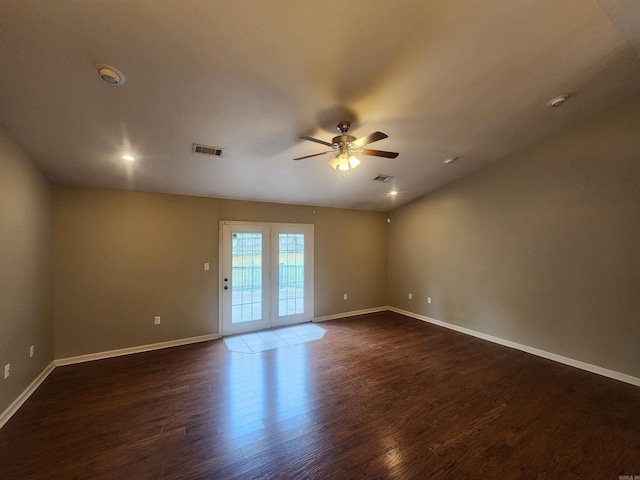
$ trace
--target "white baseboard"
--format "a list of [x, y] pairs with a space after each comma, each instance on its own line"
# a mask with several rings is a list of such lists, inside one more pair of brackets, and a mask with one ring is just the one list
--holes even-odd
[[637, 386], [640, 386], [640, 378], [601, 367], [577, 360], [511, 341], [476, 331], [438, 320], [418, 314], [393, 307], [389, 307], [389, 310], [410, 317], [469, 335], [501, 345], [512, 348], [583, 370], [610, 378]]
[[[314, 318], [313, 322], [320, 322], [330, 320], [386, 311], [392, 311], [413, 318], [456, 331], [544, 358], [640, 387], [640, 378], [601, 367], [514, 342], [411, 312], [394, 307], [385, 306], [330, 315]], [[49, 364], [12, 404], [0, 414], [0, 429], [4, 426], [7, 422], [55, 368], [61, 366], [155, 350], [171, 347], [214, 340], [221, 337], [217, 334], [210, 334], [201, 336], [102, 352], [58, 359]]]
[[7, 422], [24, 403], [55, 368], [54, 362], [51, 362], [31, 383], [9, 406], [7, 409], [0, 414], [0, 430]]
[[0, 428], [2, 428], [6, 423], [24, 403], [54, 369], [55, 367], [120, 356], [177, 346], [214, 340], [221, 337], [217, 334], [211, 334], [200, 336], [181, 339], [158, 343], [120, 349], [53, 360], [43, 371], [4, 412], [0, 413]]
[[59, 359], [54, 360], [55, 366], [62, 366], [109, 358], [150, 351], [171, 347], [214, 340], [221, 337], [217, 334], [210, 334], [208, 335], [198, 336], [175, 340], [126, 348], [76, 356]]
[[357, 316], [365, 314], [382, 312], [387, 311], [392, 308], [388, 306], [382, 306], [378, 307], [360, 310], [340, 313], [326, 316], [316, 317], [311, 321], [315, 322], [319, 322], [350, 317]]

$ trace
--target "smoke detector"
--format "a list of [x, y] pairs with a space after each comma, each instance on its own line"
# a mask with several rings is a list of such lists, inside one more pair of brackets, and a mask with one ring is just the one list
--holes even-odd
[[125, 83], [126, 79], [123, 73], [116, 68], [112, 66], [105, 64], [98, 64], [94, 67], [96, 67], [99, 77], [105, 82], [111, 85], [121, 85]]
[[444, 164], [450, 164], [454, 162], [459, 158], [455, 157], [449, 157], [444, 160], [443, 161]]
[[552, 107], [558, 107], [564, 104], [571, 95], [567, 93], [558, 96], [550, 100], [547, 104], [547, 106]]

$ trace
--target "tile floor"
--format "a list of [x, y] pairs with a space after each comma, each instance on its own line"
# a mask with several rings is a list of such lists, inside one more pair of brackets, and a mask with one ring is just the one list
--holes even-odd
[[244, 353], [258, 353], [267, 350], [295, 345], [321, 339], [325, 333], [324, 329], [312, 323], [305, 323], [291, 326], [236, 335], [223, 338], [228, 351]]

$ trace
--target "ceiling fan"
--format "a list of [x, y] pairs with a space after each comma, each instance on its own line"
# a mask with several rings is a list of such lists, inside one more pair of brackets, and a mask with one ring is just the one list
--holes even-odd
[[336, 126], [341, 134], [333, 138], [331, 143], [308, 136], [298, 137], [302, 139], [322, 144], [332, 148], [332, 150], [293, 159], [296, 161], [323, 155], [330, 153], [335, 153], [334, 157], [329, 161], [329, 165], [333, 168], [343, 171], [348, 171], [357, 167], [362, 162], [354, 156], [359, 154], [389, 158], [396, 158], [400, 153], [377, 150], [365, 149], [361, 147], [386, 138], [389, 136], [381, 132], [375, 132], [369, 135], [357, 139], [353, 136], [347, 134], [350, 127], [350, 123], [346, 121], [342, 121]]

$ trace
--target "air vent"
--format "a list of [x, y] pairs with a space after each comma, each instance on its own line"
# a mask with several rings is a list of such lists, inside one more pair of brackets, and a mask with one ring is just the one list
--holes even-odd
[[217, 156], [221, 156], [224, 149], [216, 147], [197, 144], [193, 144], [192, 153], [199, 153], [209, 155]]
[[380, 174], [379, 174], [371, 180], [383, 182], [387, 182], [394, 177], [386, 175]]

